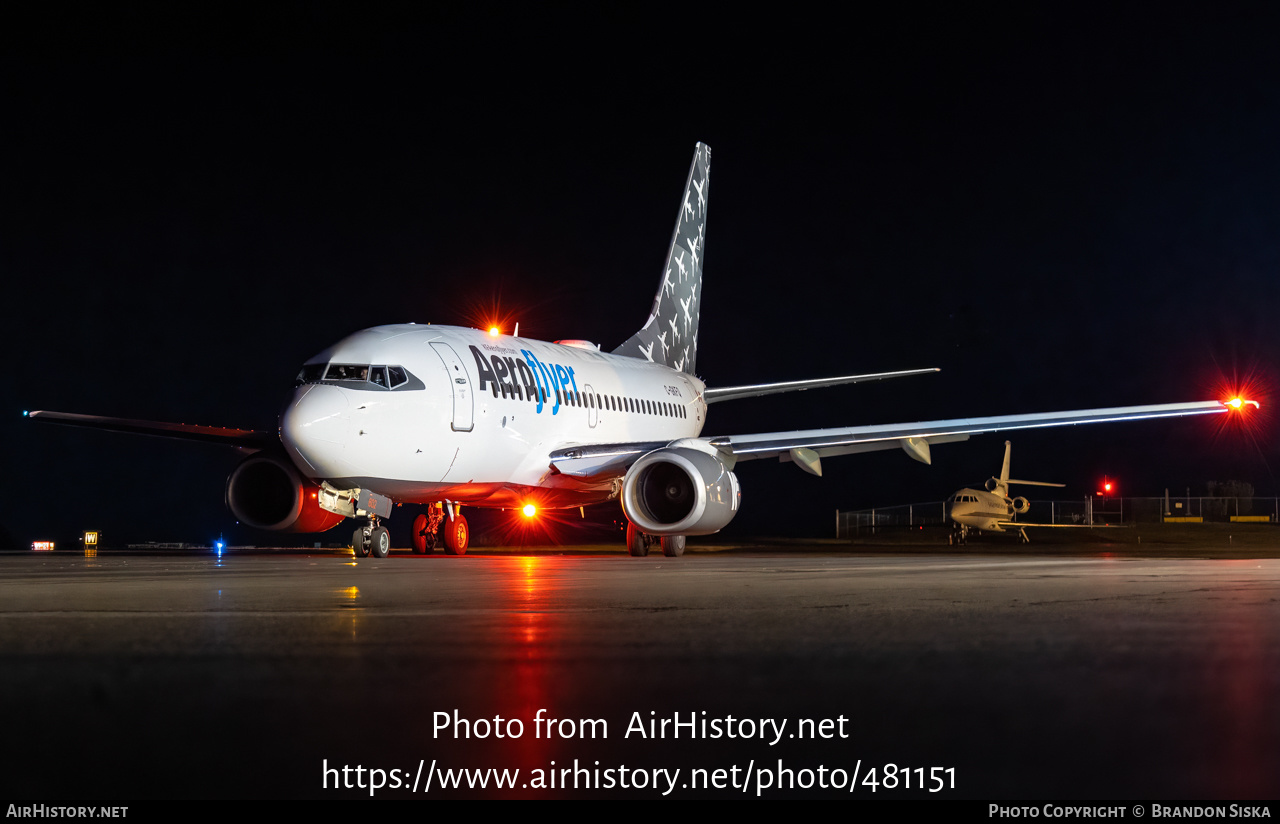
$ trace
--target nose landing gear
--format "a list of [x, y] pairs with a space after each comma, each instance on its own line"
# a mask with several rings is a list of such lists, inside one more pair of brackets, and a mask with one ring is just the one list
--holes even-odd
[[356, 557], [366, 557], [371, 554], [378, 558], [386, 558], [390, 549], [390, 539], [388, 530], [384, 527], [380, 526], [376, 519], [370, 519], [370, 523], [355, 530], [352, 541], [353, 550]]

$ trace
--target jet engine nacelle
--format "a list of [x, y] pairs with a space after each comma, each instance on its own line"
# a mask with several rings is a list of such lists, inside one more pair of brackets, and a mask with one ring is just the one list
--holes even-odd
[[320, 509], [317, 497], [319, 486], [301, 477], [293, 465], [285, 459], [268, 455], [254, 455], [238, 465], [228, 478], [225, 495], [228, 508], [241, 523], [258, 529], [298, 532], [319, 532], [328, 530], [344, 520], [343, 516]]
[[715, 533], [728, 524], [737, 513], [740, 491], [736, 476], [716, 457], [695, 449], [677, 447], [658, 449], [643, 456], [632, 465], [623, 480], [621, 503], [627, 517], [640, 531], [653, 535], [699, 535]]
[[1012, 506], [1015, 512], [1019, 514], [1025, 513], [1029, 510], [1030, 502], [1024, 497], [1017, 497], [1012, 500]]
[[993, 477], [988, 479], [985, 483], [985, 489], [989, 492], [995, 492], [999, 484], [998, 480]]

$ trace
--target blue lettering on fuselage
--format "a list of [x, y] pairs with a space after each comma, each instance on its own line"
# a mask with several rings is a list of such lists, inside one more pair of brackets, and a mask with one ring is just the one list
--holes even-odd
[[576, 379], [573, 368], [554, 363], [544, 363], [528, 349], [521, 349], [522, 359], [494, 356], [491, 361], [474, 345], [469, 347], [475, 360], [479, 383], [478, 391], [485, 391], [491, 382], [501, 396], [534, 400], [536, 404], [535, 411], [540, 414], [546, 406], [550, 406], [552, 415], [558, 414], [561, 404], [561, 397], [571, 391], [577, 393]]

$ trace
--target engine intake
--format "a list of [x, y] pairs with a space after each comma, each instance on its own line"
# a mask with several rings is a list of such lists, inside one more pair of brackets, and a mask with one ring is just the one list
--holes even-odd
[[694, 449], [677, 447], [658, 449], [643, 456], [629, 469], [623, 481], [621, 501], [625, 515], [640, 531], [653, 535], [699, 535], [717, 532], [730, 522], [737, 512], [741, 492], [736, 477], [715, 457]]
[[228, 477], [225, 497], [229, 509], [241, 523], [259, 529], [298, 532], [321, 532], [333, 527], [345, 519], [340, 515], [319, 508], [317, 497], [319, 486], [308, 480], [303, 479], [287, 460], [273, 456], [255, 455], [242, 462]]

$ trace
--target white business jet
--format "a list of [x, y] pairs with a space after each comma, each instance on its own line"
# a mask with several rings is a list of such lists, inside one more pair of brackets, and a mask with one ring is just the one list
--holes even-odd
[[966, 542], [970, 530], [994, 532], [1003, 532], [1007, 529], [1017, 530], [1023, 543], [1029, 543], [1025, 530], [1027, 526], [1059, 526], [1046, 524], [1023, 523], [1012, 520], [1014, 514], [1027, 514], [1031, 503], [1024, 497], [1009, 498], [1009, 486], [1014, 484], [1053, 487], [1064, 487], [1060, 483], [1014, 480], [1009, 478], [1010, 468], [1011, 444], [1006, 440], [1004, 458], [1000, 475], [987, 479], [984, 489], [963, 488], [952, 496], [950, 517], [957, 526], [954, 539], [960, 543]]
[[1214, 401], [739, 435], [703, 436], [709, 404], [749, 397], [935, 372], [925, 369], [710, 389], [695, 373], [711, 150], [700, 142], [695, 153], [651, 312], [640, 330], [610, 352], [583, 340], [540, 341], [469, 328], [408, 324], [375, 327], [354, 333], [304, 363], [275, 433], [49, 412], [29, 413], [37, 421], [221, 443], [252, 451], [227, 479], [226, 502], [238, 521], [259, 529], [320, 532], [351, 518], [359, 523], [352, 539], [356, 555], [386, 556], [392, 541], [382, 522], [395, 503], [425, 505], [410, 536], [416, 552], [432, 551], [441, 528], [448, 553], [465, 553], [470, 537], [462, 505], [537, 512], [618, 499], [628, 520], [627, 545], [631, 555], [646, 555], [655, 543], [670, 557], [683, 554], [686, 536], [716, 533], [734, 518], [741, 502], [736, 465], [765, 458], [794, 462], [803, 470], [820, 476], [822, 458], [899, 448], [913, 459], [929, 464], [931, 447], [991, 431], [1226, 412], [1230, 406]]

